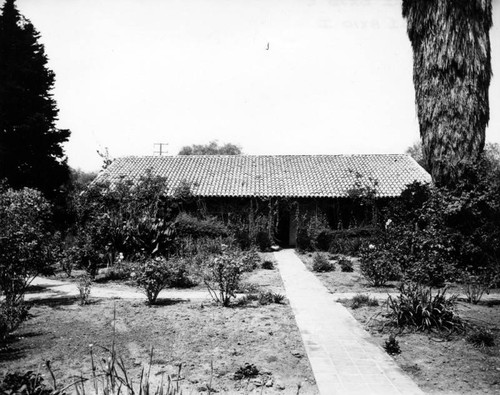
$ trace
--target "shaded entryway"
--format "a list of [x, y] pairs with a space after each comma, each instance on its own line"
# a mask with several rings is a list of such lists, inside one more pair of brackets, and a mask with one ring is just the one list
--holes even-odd
[[400, 369], [392, 358], [387, 355], [383, 349], [372, 343], [370, 336], [341, 304], [337, 303], [315, 275], [309, 272], [291, 248], [274, 253], [289, 301], [295, 316], [316, 381], [320, 394], [378, 394], [382, 395], [399, 394], [424, 394], [417, 385]]

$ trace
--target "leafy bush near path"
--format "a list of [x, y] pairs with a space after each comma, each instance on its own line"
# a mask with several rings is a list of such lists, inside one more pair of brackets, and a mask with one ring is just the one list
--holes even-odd
[[384, 286], [388, 281], [396, 279], [399, 277], [399, 266], [392, 260], [392, 256], [391, 254], [384, 245], [380, 247], [371, 244], [361, 249], [360, 260], [360, 270], [363, 275], [372, 286]]
[[153, 259], [146, 259], [143, 261], [136, 264], [132, 273], [131, 276], [136, 284], [146, 295], [149, 304], [155, 304], [159, 293], [170, 284], [171, 278], [171, 270], [165, 258], [158, 257]]
[[334, 271], [335, 269], [335, 265], [328, 260], [325, 254], [320, 253], [316, 253], [313, 258], [313, 265], [312, 267], [313, 271], [318, 272], [327, 272]]
[[396, 297], [389, 296], [387, 303], [388, 317], [392, 323], [399, 327], [412, 327], [418, 330], [425, 331], [437, 330], [460, 331], [464, 329], [463, 323], [459, 316], [455, 313], [456, 296], [446, 297], [446, 289], [437, 291], [433, 294], [432, 288], [416, 283], [409, 282], [401, 284], [400, 291], [400, 295]]

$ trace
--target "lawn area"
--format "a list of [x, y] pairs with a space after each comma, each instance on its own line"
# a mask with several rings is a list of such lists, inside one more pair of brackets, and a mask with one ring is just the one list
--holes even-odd
[[[129, 374], [138, 380], [142, 366], [147, 364], [151, 347], [154, 348], [151, 376], [158, 383], [163, 372], [175, 377], [182, 362], [182, 387], [185, 393], [207, 392], [211, 379], [211, 387], [219, 393], [241, 394], [245, 393], [284, 394], [295, 394], [300, 384], [302, 394], [316, 394], [317, 390], [314, 379], [293, 314], [288, 304], [271, 304], [262, 306], [255, 302], [246, 306], [225, 308], [214, 305], [211, 301], [162, 299], [157, 306], [147, 307], [143, 300], [121, 299], [94, 299], [90, 305], [80, 306], [76, 299], [67, 298], [58, 300], [36, 301], [30, 312], [32, 316], [17, 330], [8, 345], [0, 353], [0, 374], [3, 378], [7, 371], [40, 370], [48, 382], [50, 376], [44, 366], [44, 361], [50, 360], [56, 377], [62, 383], [71, 383], [71, 376], [83, 374], [91, 376], [90, 343], [95, 353], [103, 357], [108, 356], [99, 346], [110, 347], [114, 339], [119, 355], [123, 358]], [[273, 270], [257, 269], [245, 275], [244, 282], [254, 284], [264, 291], [268, 290], [285, 294], [277, 268]], [[247, 363], [255, 365], [260, 375], [236, 380], [233, 374]]]
[[[478, 348], [466, 341], [467, 333], [444, 336], [443, 334], [414, 332], [407, 330], [397, 335], [402, 354], [393, 356], [399, 366], [408, 373], [421, 389], [428, 393], [473, 394], [500, 393], [500, 290], [493, 290], [488, 299], [475, 306], [460, 300], [457, 305], [458, 315], [469, 324], [481, 326], [490, 330], [495, 335], [495, 346]], [[333, 293], [358, 293], [368, 295], [372, 293], [377, 294], [389, 292], [398, 293], [397, 283], [390, 283], [388, 287], [370, 287], [359, 271], [359, 261], [353, 258], [354, 271], [350, 273], [342, 272], [338, 266], [334, 272], [315, 273], [327, 289]], [[353, 315], [371, 334], [375, 343], [383, 347], [390, 334], [396, 329], [383, 325], [388, 323], [383, 314], [388, 310], [382, 302], [379, 306], [351, 309], [350, 299], [339, 299], [348, 308]], [[311, 254], [298, 254], [311, 271], [313, 258]], [[460, 291], [458, 287], [451, 287], [451, 293]]]

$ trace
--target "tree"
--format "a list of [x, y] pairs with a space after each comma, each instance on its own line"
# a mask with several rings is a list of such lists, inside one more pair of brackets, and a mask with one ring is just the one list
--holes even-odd
[[242, 153], [241, 147], [234, 144], [228, 143], [223, 145], [219, 145], [217, 141], [213, 139], [209, 144], [205, 145], [197, 145], [185, 146], [179, 151], [178, 155], [241, 155]]
[[417, 163], [425, 169], [427, 170], [423, 156], [422, 144], [420, 141], [416, 141], [415, 143], [406, 149], [405, 153], [410, 155]]
[[48, 59], [45, 53], [44, 46], [38, 42], [40, 35], [28, 19], [21, 15], [15, 5], [15, 0], [5, 0], [0, 17], [0, 179], [6, 178], [10, 186], [16, 189], [24, 187], [36, 188], [44, 193], [50, 200], [64, 199], [61, 187], [69, 180], [69, 171], [62, 146], [69, 138], [70, 131], [55, 128], [58, 111], [55, 101], [51, 93], [56, 76], [47, 66]]
[[424, 159], [436, 185], [453, 185], [459, 180], [465, 168], [477, 161], [484, 147], [485, 141], [485, 129], [489, 119], [489, 108], [488, 91], [492, 73], [489, 31], [492, 25], [492, 0], [402, 0], [402, 12], [407, 21], [407, 31], [413, 49], [414, 65], [414, 81], [417, 108]]

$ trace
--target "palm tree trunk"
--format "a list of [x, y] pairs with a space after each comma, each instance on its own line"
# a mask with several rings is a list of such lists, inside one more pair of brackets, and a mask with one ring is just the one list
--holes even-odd
[[423, 148], [424, 158], [436, 185], [453, 185], [461, 176], [465, 168], [477, 160], [484, 147], [485, 139], [485, 129], [489, 120], [489, 105], [488, 92], [491, 76], [491, 60], [489, 31], [492, 25], [492, 9], [491, 0], [402, 0], [403, 17], [407, 19], [407, 32], [413, 48], [414, 66], [414, 82], [417, 111]]

